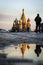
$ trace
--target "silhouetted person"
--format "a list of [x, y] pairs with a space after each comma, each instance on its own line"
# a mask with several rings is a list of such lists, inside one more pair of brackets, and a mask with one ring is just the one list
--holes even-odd
[[41, 18], [38, 13], [36, 17], [35, 16], [36, 28], [36, 33], [38, 30], [39, 27], [39, 33], [40, 31], [40, 30]]
[[41, 23], [40, 27], [41, 25], [41, 32], [43, 32], [43, 23]]
[[39, 55], [41, 52], [41, 45], [36, 45], [35, 53], [37, 54], [37, 57], [39, 57]]

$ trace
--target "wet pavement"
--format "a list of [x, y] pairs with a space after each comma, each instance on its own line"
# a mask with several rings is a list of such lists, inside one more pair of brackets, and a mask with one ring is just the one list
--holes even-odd
[[19, 33], [15, 32], [17, 33], [0, 33], [0, 45], [3, 45], [1, 44], [6, 45], [14, 44], [18, 43], [16, 44], [24, 43], [35, 44], [33, 43], [38, 44], [43, 44], [43, 33], [39, 33], [31, 32], [17, 32]]
[[11, 59], [6, 59], [8, 60], [3, 59], [3, 61], [1, 58], [0, 63], [0, 65], [43, 65], [43, 61], [39, 60], [41, 61], [35, 61], [28, 59], [30, 60], [23, 60], [17, 59], [19, 60]]

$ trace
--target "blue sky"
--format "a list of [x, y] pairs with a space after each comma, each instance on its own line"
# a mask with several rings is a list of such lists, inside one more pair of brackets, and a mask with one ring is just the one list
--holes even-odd
[[[0, 0], [0, 21], [8, 21], [9, 20], [11, 21], [12, 20], [13, 22], [14, 18], [16, 18], [16, 17], [20, 19], [22, 10], [24, 8], [25, 11], [25, 15], [27, 19], [29, 17], [31, 20], [34, 20], [35, 16], [37, 15], [37, 13], [40, 13], [40, 16], [41, 16], [42, 20], [43, 21], [43, 0]], [[4, 26], [6, 26], [4, 25], [5, 23], [3, 24], [3, 23], [0, 23], [1, 26], [0, 27], [2, 28]], [[12, 25], [11, 23], [8, 23]], [[1, 24], [3, 24], [3, 26]], [[9, 27], [9, 26], [8, 27]], [[34, 27], [33, 28], [34, 28]]]
[[9, 14], [13, 14], [11, 15], [15, 14], [15, 12], [19, 11], [17, 10], [21, 11], [22, 9], [23, 8], [24, 8], [26, 12], [27, 10], [30, 14], [32, 11], [36, 13], [38, 12], [42, 14], [43, 12], [43, 0], [0, 0], [0, 14], [8, 13]]

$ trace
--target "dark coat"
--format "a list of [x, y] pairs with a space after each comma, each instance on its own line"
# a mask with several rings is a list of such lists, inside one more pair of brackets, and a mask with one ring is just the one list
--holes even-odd
[[40, 25], [41, 21], [41, 17], [36, 16], [35, 19], [36, 25]]

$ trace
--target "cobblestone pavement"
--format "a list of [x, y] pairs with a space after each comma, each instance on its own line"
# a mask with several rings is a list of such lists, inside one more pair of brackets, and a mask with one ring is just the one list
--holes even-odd
[[19, 33], [15, 32], [17, 33], [0, 33], [0, 45], [3, 44], [7, 45], [12, 44], [20, 43], [18, 44], [23, 43], [28, 43], [31, 44], [29, 43], [33, 44], [35, 43], [36, 44], [43, 44], [43, 33], [39, 33], [31, 32], [17, 32]]

